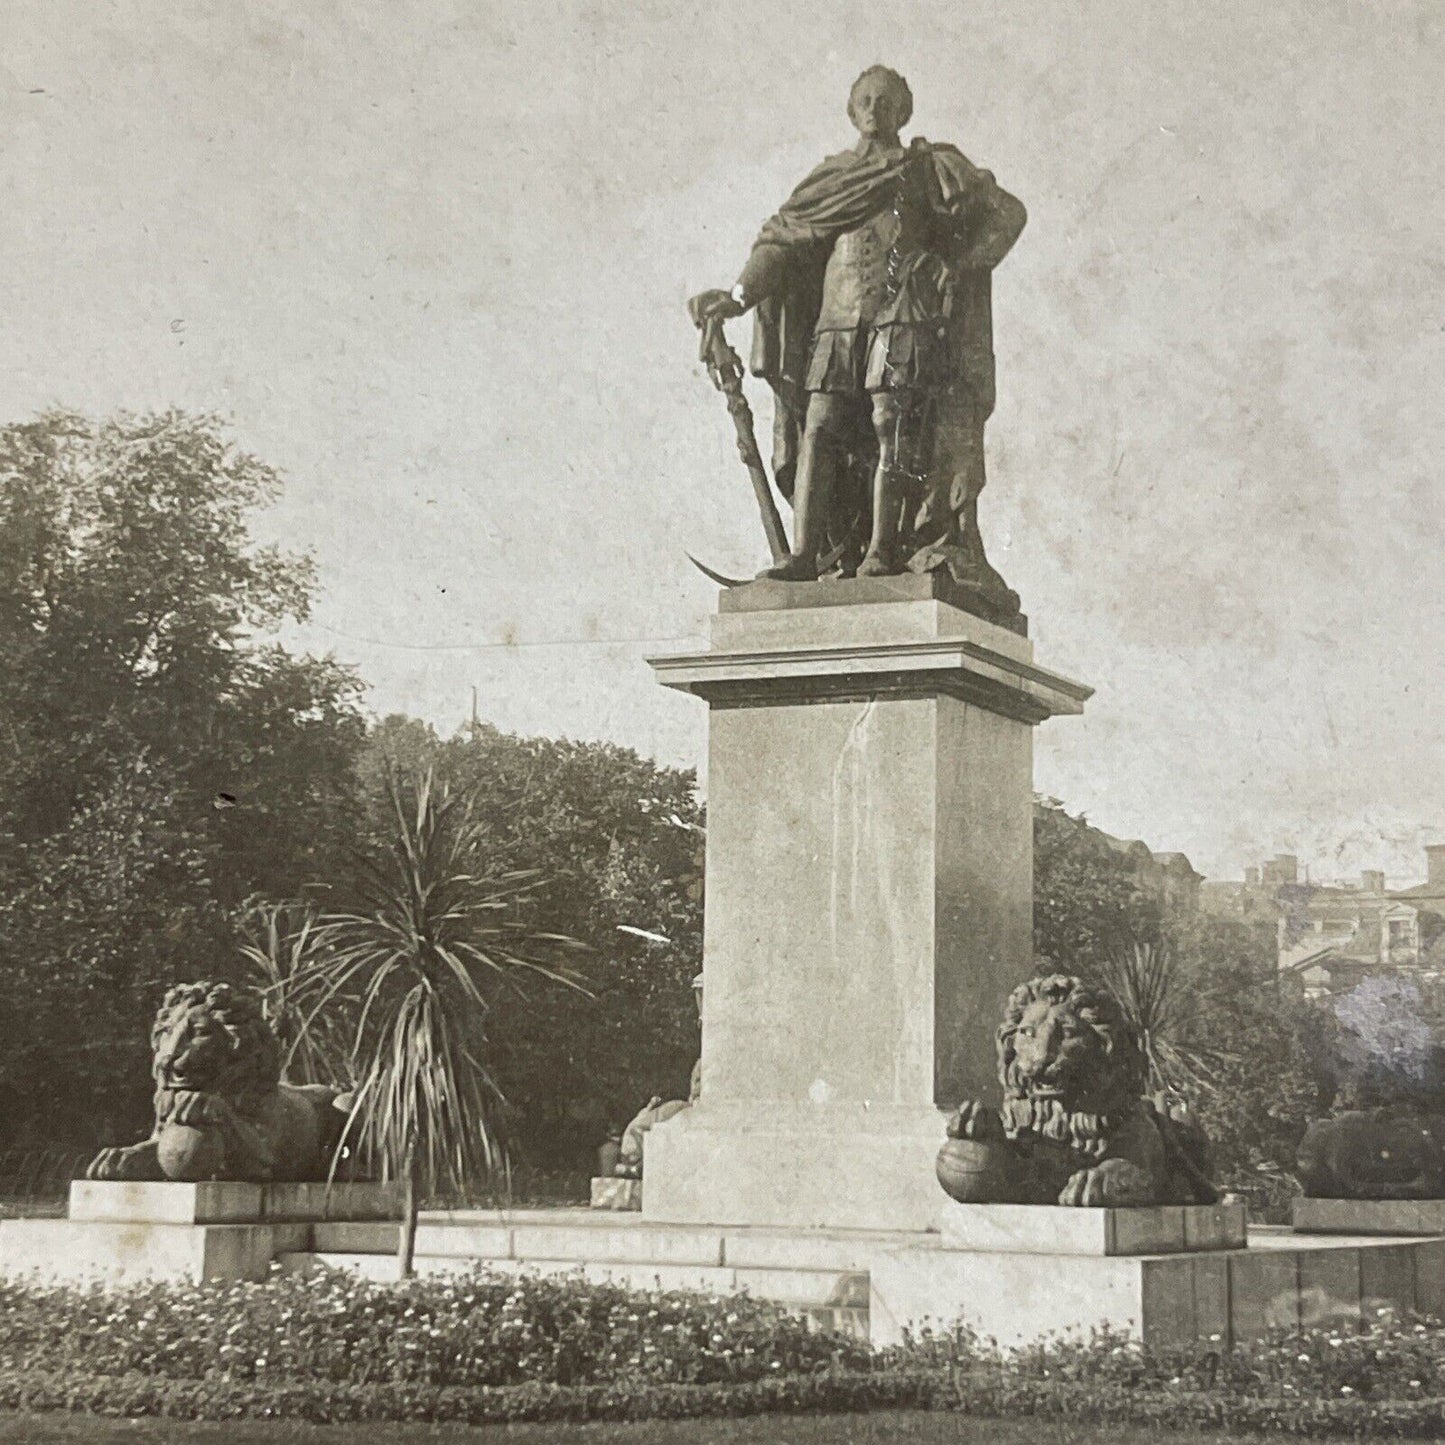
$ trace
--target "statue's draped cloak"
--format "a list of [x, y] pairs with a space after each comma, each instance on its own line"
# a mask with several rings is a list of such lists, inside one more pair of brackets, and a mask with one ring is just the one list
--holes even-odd
[[[950, 380], [946, 387], [930, 392], [923, 432], [915, 445], [918, 484], [902, 539], [910, 553], [909, 568], [922, 571], [945, 564], [960, 578], [988, 573], [1002, 595], [1012, 596], [984, 561], [970, 510], [984, 482], [982, 429], [995, 401], [990, 272], [1009, 250], [1026, 223], [1024, 207], [954, 147], [919, 139], [903, 151], [873, 147], [831, 155], [806, 177], [761, 229], [739, 280], [746, 300], [756, 303], [750, 370], [768, 381], [777, 396], [774, 433], [774, 474], [783, 496], [791, 498], [806, 403], [810, 353], [821, 306], [825, 271], [834, 243], [892, 205], [908, 168], [920, 167], [937, 226], [940, 251], [950, 274], [947, 315]], [[855, 505], [864, 505], [865, 485], [861, 474], [854, 478]], [[852, 527], [841, 515], [829, 527], [833, 539]]]
[[989, 273], [1022, 229], [1022, 217], [995, 254], [971, 254], [972, 233], [993, 215], [986, 192], [980, 205], [969, 204], [978, 194], [979, 170], [955, 147], [917, 139], [902, 152], [844, 152], [828, 157], [806, 177], [761, 229], [740, 280], [746, 294], [762, 296], [756, 308], [751, 370], [774, 385], [801, 387], [821, 301], [824, 272], [834, 241], [863, 225], [891, 200], [908, 167], [928, 166], [928, 191], [958, 242], [950, 262], [956, 274], [953, 323], [960, 345], [955, 353], [962, 380], [986, 409], [992, 409], [993, 391]]

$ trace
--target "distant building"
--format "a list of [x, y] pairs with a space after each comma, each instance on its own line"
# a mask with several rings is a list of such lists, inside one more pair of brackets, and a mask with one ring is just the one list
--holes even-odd
[[1404, 890], [1389, 890], [1382, 870], [1365, 870], [1357, 883], [1317, 884], [1299, 879], [1298, 858], [1282, 854], [1256, 867], [1246, 868], [1243, 882], [1206, 883], [1200, 896], [1207, 910], [1244, 918], [1272, 918], [1277, 929], [1279, 978], [1313, 998], [1349, 991], [1367, 977], [1382, 974], [1405, 975], [1434, 991], [1445, 979], [1445, 843], [1426, 848], [1427, 882]]

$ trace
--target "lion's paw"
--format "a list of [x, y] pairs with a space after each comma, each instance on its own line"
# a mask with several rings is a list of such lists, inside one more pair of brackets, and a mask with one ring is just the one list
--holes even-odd
[[1127, 1160], [1107, 1160], [1098, 1166], [1077, 1171], [1068, 1180], [1058, 1198], [1059, 1205], [1075, 1207], [1127, 1207], [1155, 1203], [1153, 1183], [1147, 1173]]
[[967, 1101], [958, 1108], [949, 1119], [946, 1130], [948, 1138], [978, 1141], [1002, 1139], [1004, 1135], [1002, 1124], [997, 1111], [990, 1106], [976, 1101]]

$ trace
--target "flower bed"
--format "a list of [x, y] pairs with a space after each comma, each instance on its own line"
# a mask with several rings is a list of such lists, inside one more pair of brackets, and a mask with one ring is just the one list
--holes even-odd
[[774, 1374], [796, 1375], [831, 1366], [866, 1369], [871, 1357], [867, 1346], [850, 1338], [815, 1332], [780, 1306], [744, 1298], [723, 1300], [682, 1292], [643, 1294], [566, 1277], [511, 1278], [479, 1271], [455, 1277], [417, 1279], [400, 1286], [367, 1282], [340, 1273], [311, 1278], [276, 1276], [262, 1284], [152, 1285], [116, 1291], [0, 1284], [0, 1371], [47, 1370], [110, 1376], [139, 1372], [183, 1381], [218, 1377], [240, 1382], [296, 1379], [365, 1385], [380, 1383], [467, 1387], [578, 1384], [621, 1379], [689, 1383], [756, 1380]]
[[116, 1291], [0, 1285], [0, 1408], [200, 1419], [423, 1420], [481, 1423], [529, 1420], [633, 1419], [896, 1408], [955, 1410], [983, 1417], [1088, 1417], [1121, 1424], [1311, 1435], [1435, 1438], [1445, 1435], [1445, 1326], [1381, 1315], [1364, 1326], [1284, 1335], [1235, 1350], [1206, 1348], [1150, 1353], [1118, 1337], [1056, 1343], [1004, 1359], [963, 1332], [925, 1335], [880, 1353], [848, 1337], [816, 1332], [772, 1303], [675, 1293], [640, 1294], [575, 1278], [495, 1276], [482, 1272], [388, 1286], [338, 1275], [311, 1279], [280, 1277], [256, 1285], [153, 1286]]

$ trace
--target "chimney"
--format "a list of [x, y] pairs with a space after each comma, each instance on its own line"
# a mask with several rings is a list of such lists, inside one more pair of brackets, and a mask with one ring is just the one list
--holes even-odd
[[1426, 846], [1425, 851], [1427, 862], [1427, 878], [1429, 883], [1433, 885], [1445, 885], [1445, 843]]
[[1298, 880], [1298, 856], [1286, 854], [1278, 854], [1263, 866], [1262, 876], [1264, 883], [1275, 886], [1296, 884]]
[[1244, 883], [1248, 886], [1257, 886], [1260, 882], [1260, 868], [1257, 866], [1246, 866], [1244, 873]]
[[1372, 894], [1383, 894], [1385, 890], [1385, 873], [1380, 870], [1364, 870], [1361, 874], [1361, 887], [1364, 892]]

